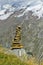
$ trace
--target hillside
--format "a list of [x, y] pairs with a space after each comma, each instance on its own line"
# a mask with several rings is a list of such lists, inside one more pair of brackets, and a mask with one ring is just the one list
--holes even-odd
[[[26, 52], [29, 51], [27, 52], [32, 52], [34, 56], [35, 55], [39, 60], [43, 60], [43, 18], [42, 18], [38, 20], [37, 17], [32, 16], [32, 12], [30, 12], [26, 13], [23, 17], [18, 18], [16, 17], [17, 18], [13, 17], [16, 15], [14, 14], [11, 16], [6, 20], [0, 21], [0, 44], [5, 47], [10, 48], [12, 43], [12, 39], [14, 38], [15, 34], [16, 26], [19, 25], [21, 26], [22, 30], [22, 38], [21, 43], [23, 44], [26, 51]], [[24, 34], [24, 32], [25, 32], [25, 33]]]
[[[27, 58], [27, 61], [25, 57], [26, 57], [25, 55], [23, 57], [17, 57], [14, 53], [12, 53], [10, 49], [8, 50], [7, 48], [2, 48], [2, 47], [0, 47], [0, 65], [43, 65], [43, 61], [42, 62], [38, 62], [38, 60], [35, 57], [30, 57], [29, 59]], [[10, 50], [10, 51], [9, 50]], [[9, 51], [9, 52], [8, 52]]]
[[[15, 54], [11, 55], [13, 54], [9, 54], [10, 52], [6, 54], [5, 55], [5, 51], [6, 49], [1, 47], [0, 50], [1, 50], [0, 53], [0, 65], [28, 65], [24, 60], [24, 62], [19, 59]], [[8, 49], [7, 50], [8, 52]]]
[[[6, 61], [6, 63], [4, 65], [7, 63], [7, 65], [8, 65], [9, 62], [9, 65], [10, 65], [10, 63], [12, 61], [13, 64], [13, 61], [12, 60], [14, 60], [15, 61], [15, 59], [14, 58], [16, 57], [18, 61], [16, 61], [19, 64], [19, 60], [20, 60], [20, 65], [22, 65], [22, 61], [21, 60], [25, 61], [28, 65], [38, 65], [39, 64], [39, 65], [43, 65], [43, 0], [38, 0], [36, 1], [36, 0], [27, 0], [25, 1], [25, 0], [9, 0], [7, 1], [7, 0], [5, 1], [6, 0], [0, 1], [0, 45], [5, 48], [0, 48], [0, 58], [1, 60], [0, 60], [0, 64], [2, 60], [2, 63], [4, 63]], [[21, 49], [22, 52], [21, 53], [24, 53], [24, 49], [26, 53], [26, 55], [24, 54], [23, 57], [20, 58], [18, 58], [15, 56], [15, 53], [17, 54], [18, 48], [17, 51], [15, 50], [16, 52], [14, 53], [14, 51], [11, 50], [12, 40], [14, 39], [15, 33], [16, 32], [16, 28], [17, 26], [21, 26], [22, 31], [21, 31], [21, 41], [20, 42], [23, 45], [24, 48]], [[15, 57], [13, 58], [13, 56]], [[3, 59], [1, 59], [2, 57]], [[13, 59], [11, 60], [11, 58]], [[9, 61], [10, 59], [11, 61]], [[18, 35], [17, 35], [18, 36]], [[14, 46], [14, 45], [13, 45]], [[6, 58], [7, 58], [7, 59]], [[19, 60], [18, 59], [19, 59]], [[21, 60], [20, 60], [21, 59]], [[25, 63], [24, 64], [25, 64]], [[41, 64], [40, 64], [41, 63]]]

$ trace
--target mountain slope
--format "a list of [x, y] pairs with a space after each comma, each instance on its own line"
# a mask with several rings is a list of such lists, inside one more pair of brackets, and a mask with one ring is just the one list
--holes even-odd
[[11, 14], [12, 16], [12, 14], [21, 10], [25, 10], [21, 12], [23, 13], [18, 12], [20, 13], [19, 14], [17, 13], [18, 14], [14, 16], [16, 17], [20, 17], [26, 14], [27, 12], [32, 11], [32, 15], [35, 16], [37, 16], [39, 20], [42, 16], [43, 18], [43, 2], [40, 0], [36, 1], [36, 0], [31, 1], [27, 0], [28, 1], [22, 0], [15, 0], [11, 1], [9, 0], [4, 2], [4, 0], [3, 1], [2, 3], [0, 0], [1, 5], [0, 3], [0, 20], [4, 20], [10, 17]]
[[[15, 34], [15, 30], [17, 25], [20, 25], [22, 29], [22, 40], [21, 41], [24, 46], [24, 47], [26, 50], [26, 51], [34, 53], [32, 54], [35, 55], [37, 58], [42, 60], [43, 58], [43, 32], [42, 34], [43, 30], [43, 19], [42, 18], [38, 20], [37, 17], [32, 16], [32, 12], [30, 12], [26, 13], [23, 17], [18, 18], [16, 17], [17, 18], [13, 17], [16, 15], [14, 14], [7, 19], [8, 20], [0, 21], [0, 44], [2, 44], [2, 46], [9, 48], [10, 48], [12, 43], [12, 39], [14, 38]], [[24, 34], [24, 32], [25, 32], [25, 33]]]

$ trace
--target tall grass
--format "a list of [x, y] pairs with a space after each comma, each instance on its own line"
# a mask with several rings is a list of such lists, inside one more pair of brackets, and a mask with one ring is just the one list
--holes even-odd
[[2, 53], [0, 53], [0, 65], [28, 65], [24, 62], [23, 62], [18, 58], [14, 55], [9, 55]]
[[26, 54], [19, 58], [15, 55], [9, 54], [10, 53], [6, 54], [4, 53], [5, 51], [4, 50], [6, 49], [0, 48], [0, 65], [43, 65], [43, 60], [39, 63], [35, 57], [32, 57], [28, 58], [28, 56]]

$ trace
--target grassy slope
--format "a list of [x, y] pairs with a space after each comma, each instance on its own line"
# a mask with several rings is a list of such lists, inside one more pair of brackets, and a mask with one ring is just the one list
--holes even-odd
[[14, 55], [9, 54], [5, 54], [2, 47], [1, 49], [0, 47], [0, 65], [28, 65], [24, 62], [23, 62], [18, 58]]
[[33, 57], [29, 59], [25, 60], [25, 58], [22, 62], [19, 58], [18, 59], [16, 55], [15, 57], [14, 53], [12, 56], [12, 54], [8, 54], [11, 52], [7, 53], [6, 55], [5, 51], [7, 50], [8, 52], [8, 49], [7, 49], [0, 47], [0, 65], [40, 65], [38, 64], [43, 65], [43, 61], [40, 63], [38, 63], [35, 57]]

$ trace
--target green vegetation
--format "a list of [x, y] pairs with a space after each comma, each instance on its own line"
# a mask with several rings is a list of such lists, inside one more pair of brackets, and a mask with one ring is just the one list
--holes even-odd
[[0, 65], [28, 65], [24, 62], [23, 62], [14, 55], [8, 55], [1, 52], [0, 53]]
[[[8, 49], [0, 47], [0, 65], [43, 65], [43, 60], [39, 63], [35, 57], [33, 57], [27, 58], [27, 55], [23, 55], [23, 56], [19, 58], [15, 55], [9, 52], [6, 51], [8, 51]], [[6, 52], [7, 52], [7, 53], [6, 53]]]
[[[8, 51], [8, 49], [0, 47], [0, 65], [27, 65], [27, 63], [21, 60], [15, 55], [14, 54], [11, 54], [10, 52], [9, 53], [6, 53]], [[9, 53], [10, 53], [10, 54]]]

